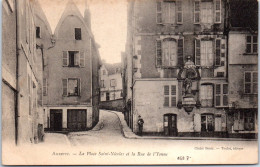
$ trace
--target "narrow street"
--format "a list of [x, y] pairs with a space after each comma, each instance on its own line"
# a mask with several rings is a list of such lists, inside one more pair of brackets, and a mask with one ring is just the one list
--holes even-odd
[[145, 150], [150, 149], [159, 150], [163, 151], [162, 147], [166, 150], [178, 149], [179, 150], [191, 149], [196, 150], [196, 147], [201, 147], [201, 146], [205, 147], [214, 148], [219, 147], [217, 148], [223, 149], [220, 147], [242, 147], [247, 146], [244, 148], [248, 149], [253, 148], [257, 149], [257, 141], [228, 141], [230, 140], [225, 141], [207, 140], [173, 140], [165, 138], [166, 139], [128, 139], [124, 137], [121, 131], [121, 127], [119, 118], [116, 114], [105, 110], [100, 110], [100, 121], [103, 122], [103, 127], [99, 130], [94, 130], [83, 132], [74, 132], [68, 135], [69, 140], [73, 147], [85, 147], [92, 148], [90, 147], [100, 148], [111, 147], [120, 149], [123, 148], [130, 148], [140, 150]]

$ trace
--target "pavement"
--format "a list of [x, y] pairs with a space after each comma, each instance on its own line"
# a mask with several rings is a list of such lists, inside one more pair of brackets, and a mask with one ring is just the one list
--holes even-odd
[[[45, 133], [44, 139], [44, 143], [38, 143], [41, 145], [47, 144], [72, 146], [79, 145], [80, 142], [84, 142], [84, 140], [79, 138], [81, 136], [85, 136], [88, 143], [92, 143], [92, 140], [97, 141], [102, 140], [108, 136], [112, 136], [117, 138], [117, 140], [129, 139], [164, 140], [195, 140], [228, 141], [257, 141], [257, 139], [252, 139], [230, 138], [223, 138], [201, 137], [183, 137], [149, 136], [139, 136], [132, 132], [132, 131], [128, 126], [124, 118], [123, 113], [115, 111], [107, 110], [101, 110], [101, 114], [100, 120], [96, 126], [91, 130], [87, 131], [75, 132], [71, 132], [67, 134], [55, 133]], [[108, 142], [107, 138], [105, 142]]]
[[228, 141], [257, 141], [257, 139], [251, 139], [233, 138], [225, 138], [207, 137], [181, 137], [157, 136], [139, 136], [132, 132], [132, 131], [128, 126], [125, 120], [124, 121], [124, 117], [123, 113], [114, 111], [108, 111], [117, 115], [120, 121], [120, 124], [122, 129], [122, 133], [125, 138], [132, 139], [155, 139], [172, 140], [211, 140]]

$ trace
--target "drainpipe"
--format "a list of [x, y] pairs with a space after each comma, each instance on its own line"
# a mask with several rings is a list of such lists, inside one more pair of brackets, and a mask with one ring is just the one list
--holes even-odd
[[19, 58], [21, 50], [20, 45], [20, 22], [19, 1], [21, 0], [16, 0], [15, 6], [16, 16], [16, 89], [17, 91], [15, 95], [15, 141], [17, 146], [19, 143], [19, 109], [19, 90]]

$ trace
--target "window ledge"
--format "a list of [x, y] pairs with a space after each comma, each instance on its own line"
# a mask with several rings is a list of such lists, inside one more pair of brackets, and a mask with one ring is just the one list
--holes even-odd
[[259, 94], [257, 93], [243, 93], [243, 96], [257, 96]]

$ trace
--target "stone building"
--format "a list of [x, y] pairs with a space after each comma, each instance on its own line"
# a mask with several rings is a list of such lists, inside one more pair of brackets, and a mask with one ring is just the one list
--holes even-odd
[[101, 91], [100, 100], [102, 101], [106, 101], [113, 100], [122, 99], [122, 77], [121, 73], [122, 69], [121, 63], [117, 63], [113, 64], [103, 63], [100, 70], [100, 85]]
[[229, 55], [228, 60], [229, 64], [228, 68], [229, 94], [230, 111], [228, 115], [228, 131], [230, 132], [230, 136], [234, 136], [257, 137], [258, 129], [258, 121], [257, 117], [258, 115], [257, 111], [258, 107], [258, 65], [258, 2], [255, 0], [231, 0], [229, 4], [230, 12], [229, 16], [230, 20], [229, 34], [228, 49]]
[[225, 33], [226, 0], [164, 0], [160, 1], [152, 0], [143, 0], [141, 1], [128, 1], [128, 30], [126, 47], [126, 51], [123, 64], [125, 69], [123, 82], [128, 86], [124, 86], [125, 115], [128, 125], [132, 128], [134, 132], [138, 132], [137, 122], [138, 116], [141, 115], [144, 121], [144, 125], [143, 130], [145, 134], [154, 134], [170, 136], [225, 136], [227, 129], [226, 114], [228, 110], [227, 50], [227, 37]]
[[[44, 46], [47, 51], [47, 57], [44, 58], [45, 64], [44, 70], [43, 85], [44, 92], [43, 96], [43, 100], [45, 112], [45, 129], [53, 131], [71, 131], [86, 130], [95, 126], [99, 119], [99, 69], [101, 63], [98, 50], [98, 46], [95, 41], [91, 31], [90, 18], [90, 13], [86, 3], [84, 18], [81, 14], [79, 10], [73, 1], [69, 1], [55, 29], [54, 33], [51, 37], [51, 43]], [[47, 33], [46, 27], [43, 27]]]
[[34, 16], [35, 11], [32, 3], [35, 1], [23, 0], [15, 1], [13, 0], [3, 1], [3, 24], [2, 63], [2, 128], [3, 150], [7, 143], [15, 144], [36, 143], [42, 139], [43, 131], [43, 112], [41, 100], [42, 93], [41, 88], [42, 82], [41, 78], [43, 69], [42, 62], [42, 55], [37, 53], [35, 32], [36, 32]]

